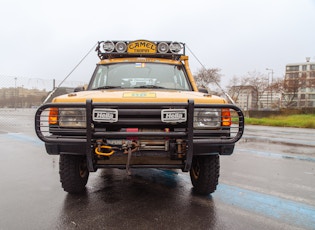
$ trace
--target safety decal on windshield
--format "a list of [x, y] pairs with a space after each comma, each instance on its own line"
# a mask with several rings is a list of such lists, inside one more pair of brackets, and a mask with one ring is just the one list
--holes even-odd
[[135, 63], [135, 67], [138, 68], [144, 68], [145, 67], [145, 63]]

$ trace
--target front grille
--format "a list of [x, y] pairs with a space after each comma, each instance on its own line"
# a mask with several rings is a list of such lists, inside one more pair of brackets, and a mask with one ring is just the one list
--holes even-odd
[[165, 128], [170, 127], [174, 128], [178, 127], [187, 127], [187, 122], [175, 123], [172, 124], [168, 123], [162, 122], [161, 117], [161, 110], [170, 108], [163, 106], [162, 108], [158, 108], [150, 107], [146, 108], [138, 105], [136, 105], [131, 108], [111, 107], [111, 109], [117, 109], [118, 113], [118, 121], [113, 123], [101, 122], [94, 122], [94, 127], [105, 127], [109, 129], [118, 129], [131, 127], [142, 128]]

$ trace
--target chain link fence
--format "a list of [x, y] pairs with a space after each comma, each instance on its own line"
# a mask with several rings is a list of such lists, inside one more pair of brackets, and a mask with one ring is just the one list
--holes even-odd
[[[60, 84], [61, 80], [38, 78], [30, 78], [19, 76], [0, 75], [0, 133], [15, 132], [20, 132], [23, 130], [33, 131], [34, 124], [33, 119], [36, 109], [40, 105], [41, 105], [53, 89]], [[74, 88], [78, 86], [82, 86], [88, 82], [74, 81], [65, 81], [56, 91], [52, 96], [55, 96], [67, 93], [73, 92]]]
[[[0, 108], [11, 108], [15, 109], [20, 108], [33, 108], [41, 105], [46, 98], [49, 94], [55, 87], [59, 85], [62, 80], [49, 79], [39, 78], [30, 78], [18, 76], [14, 76], [0, 75]], [[65, 81], [57, 90], [59, 95], [71, 92], [74, 88], [78, 86], [82, 86], [88, 82], [76, 81]], [[56, 96], [56, 94], [53, 95]]]

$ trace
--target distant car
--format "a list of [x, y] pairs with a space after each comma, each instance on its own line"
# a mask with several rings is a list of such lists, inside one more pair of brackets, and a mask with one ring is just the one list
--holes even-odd
[[199, 91], [189, 67], [188, 58], [185, 54], [185, 44], [178, 42], [167, 42], [140, 40], [134, 41], [103, 41], [98, 43], [97, 52], [100, 60], [86, 89], [56, 97], [51, 103], [45, 104], [38, 108], [35, 117], [35, 129], [38, 136], [44, 142], [48, 154], [60, 155], [60, 178], [62, 186], [67, 193], [79, 193], [84, 191], [90, 173], [102, 168], [115, 168], [126, 169], [129, 174], [131, 168], [158, 168], [181, 169], [185, 172], [190, 171], [191, 180], [195, 191], [200, 194], [208, 194], [215, 191], [218, 183], [219, 173], [219, 155], [229, 155], [233, 153], [235, 143], [241, 138], [244, 128], [244, 117], [242, 111], [234, 105], [227, 103], [225, 99]]

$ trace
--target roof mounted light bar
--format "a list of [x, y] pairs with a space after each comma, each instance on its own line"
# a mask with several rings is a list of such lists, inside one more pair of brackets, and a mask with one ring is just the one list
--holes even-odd
[[113, 58], [118, 57], [161, 57], [171, 59], [179, 60], [180, 56], [185, 55], [185, 44], [181, 42], [161, 41], [136, 40], [134, 41], [99, 41], [96, 50], [98, 55], [101, 60]]

